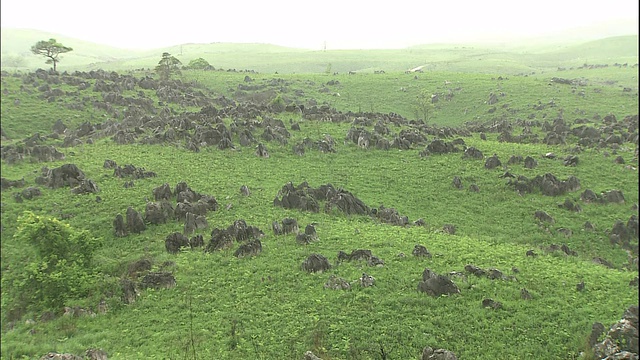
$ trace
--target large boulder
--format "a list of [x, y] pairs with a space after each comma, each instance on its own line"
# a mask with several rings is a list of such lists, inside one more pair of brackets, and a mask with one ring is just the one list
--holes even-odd
[[528, 169], [532, 169], [537, 167], [538, 163], [537, 162], [533, 157], [529, 156], [527, 156], [524, 160], [524, 167]]
[[262, 245], [260, 241], [256, 239], [242, 245], [235, 251], [234, 256], [239, 257], [255, 256], [262, 252]]
[[48, 187], [53, 188], [60, 188], [66, 186], [74, 187], [81, 183], [81, 181], [85, 179], [85, 174], [74, 164], [65, 164], [61, 166], [48, 171], [45, 177], [45, 182]]
[[476, 148], [474, 147], [469, 147], [465, 149], [463, 156], [464, 159], [482, 159], [484, 156], [482, 152]]
[[149, 223], [157, 225], [166, 223], [168, 220], [173, 219], [175, 215], [173, 207], [168, 201], [163, 200], [159, 202], [149, 202], [146, 204], [145, 211], [144, 220]]
[[327, 258], [320, 254], [314, 254], [316, 253], [310, 255], [307, 259], [305, 259], [301, 266], [304, 271], [311, 272], [322, 272], [327, 270], [331, 268], [331, 266]]
[[183, 233], [175, 232], [165, 237], [165, 248], [169, 253], [174, 254], [178, 253], [182, 247], [186, 247], [190, 245], [189, 238], [182, 234]]
[[632, 305], [623, 313], [623, 318], [611, 326], [606, 335], [604, 340], [593, 345], [593, 351], [598, 359], [638, 359], [639, 348], [638, 313], [638, 305]]
[[116, 238], [117, 237], [123, 237], [127, 235], [128, 234], [126, 226], [124, 220], [123, 216], [121, 214], [117, 214], [116, 217], [113, 222], [114, 230]]
[[489, 157], [485, 162], [485, 168], [490, 170], [502, 165], [502, 164], [497, 155], [498, 154], [493, 154], [493, 156]]
[[80, 194], [89, 194], [98, 193], [100, 190], [96, 183], [92, 180], [88, 179], [84, 179], [80, 181], [80, 182], [77, 186], [71, 189], [71, 193], [79, 195]]
[[418, 287], [418, 291], [427, 293], [429, 295], [434, 297], [438, 297], [442, 295], [448, 295], [460, 293], [459, 288], [447, 277], [436, 273], [427, 268], [423, 273], [422, 281], [419, 282]]
[[172, 195], [171, 189], [168, 183], [164, 183], [164, 184], [158, 187], [154, 188], [152, 192], [156, 201], [166, 200], [170, 200], [173, 194]]
[[146, 230], [146, 226], [143, 220], [141, 215], [135, 210], [132, 207], [128, 207], [126, 213], [126, 228], [129, 233], [134, 233], [138, 234], [145, 230]]

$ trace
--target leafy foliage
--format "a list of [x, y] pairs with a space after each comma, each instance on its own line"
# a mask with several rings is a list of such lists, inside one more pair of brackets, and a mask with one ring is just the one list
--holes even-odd
[[434, 103], [432, 99], [432, 95], [425, 89], [421, 89], [415, 98], [414, 109], [414, 113], [417, 119], [421, 119], [428, 123], [429, 120], [429, 116], [433, 116], [433, 113], [435, 109]]
[[53, 37], [47, 41], [43, 40], [38, 42], [31, 47], [31, 52], [36, 55], [41, 55], [47, 58], [46, 64], [53, 64], [53, 70], [56, 71], [57, 69], [57, 64], [60, 60], [58, 55], [72, 51], [74, 50], [70, 47], [65, 46], [58, 42]]
[[187, 66], [188, 69], [199, 70], [203, 70], [208, 69], [212, 67], [207, 60], [206, 60], [202, 58], [199, 58], [191, 60]]
[[[30, 246], [35, 254], [22, 269], [12, 267], [2, 279], [3, 288], [7, 286], [12, 289], [14, 297], [12, 302], [8, 301], [6, 305], [42, 308], [59, 309], [67, 299], [84, 295], [94, 283], [94, 277], [92, 273], [91, 260], [97, 242], [87, 230], [76, 230], [69, 225], [56, 219], [37, 215], [31, 212], [25, 212], [18, 220], [18, 228], [13, 238], [18, 242]], [[5, 302], [3, 298], [3, 307]]]
[[281, 94], [278, 94], [270, 103], [271, 106], [274, 111], [283, 111], [285, 108], [285, 104], [286, 106], [284, 99], [283, 99]]
[[180, 60], [176, 58], [166, 51], [162, 56], [162, 58], [159, 62], [155, 69], [157, 74], [159, 75], [161, 80], [169, 80], [173, 75], [177, 74], [177, 75], [181, 74], [180, 67], [178, 67], [182, 64]]

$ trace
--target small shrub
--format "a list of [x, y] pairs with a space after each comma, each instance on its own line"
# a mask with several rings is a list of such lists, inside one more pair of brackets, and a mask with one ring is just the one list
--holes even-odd
[[32, 248], [35, 254], [21, 268], [10, 268], [3, 275], [2, 280], [3, 298], [2, 305], [4, 314], [6, 310], [11, 310], [18, 316], [27, 309], [40, 310], [46, 309], [57, 310], [61, 308], [68, 299], [84, 296], [93, 286], [96, 280], [91, 267], [91, 258], [96, 245], [96, 239], [92, 238], [87, 230], [76, 230], [69, 225], [56, 219], [36, 215], [30, 212], [25, 212], [18, 220], [18, 227], [13, 239]]

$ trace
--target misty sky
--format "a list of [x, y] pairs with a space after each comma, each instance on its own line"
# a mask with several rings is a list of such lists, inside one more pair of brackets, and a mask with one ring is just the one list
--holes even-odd
[[399, 48], [417, 44], [444, 42], [500, 41], [523, 37], [543, 36], [568, 29], [574, 29], [597, 23], [609, 23], [607, 36], [620, 35], [619, 25], [625, 23], [636, 35], [638, 31], [638, 0], [611, 0], [594, 2], [581, 0], [540, 0], [529, 2], [513, 0], [424, 0], [418, 1], [396, 0], [392, 1], [332, 0], [307, 1], [303, 0], [235, 0], [231, 1], [205, 0], [160, 1], [136, 0], [81, 1], [71, 0], [1, 0], [1, 27], [35, 29], [122, 48], [149, 49], [186, 43], [236, 42], [249, 43], [266, 43], [319, 50], [326, 43], [327, 49], [348, 48]]

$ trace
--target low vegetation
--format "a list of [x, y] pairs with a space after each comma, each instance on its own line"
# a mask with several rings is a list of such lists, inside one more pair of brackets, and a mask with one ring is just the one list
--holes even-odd
[[[594, 322], [612, 325], [638, 298], [638, 112], [637, 61], [624, 65], [619, 62], [533, 73], [516, 67], [490, 73], [459, 71], [455, 64], [421, 73], [375, 66], [366, 71], [338, 70], [350, 54], [319, 62], [317, 73], [226, 71], [213, 59], [177, 60], [189, 65], [177, 72], [169, 52], [143, 64], [159, 71], [2, 71], [2, 322], [1, 357], [36, 359], [50, 352], [84, 355], [87, 350], [102, 349], [112, 358], [300, 359], [309, 350], [323, 359], [417, 359], [426, 347], [451, 350], [459, 359], [587, 359], [596, 356], [589, 340]], [[430, 50], [444, 62], [450, 53]]]

